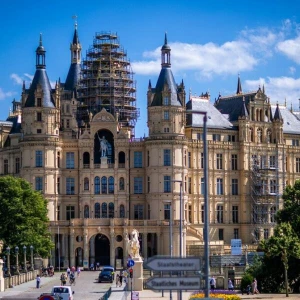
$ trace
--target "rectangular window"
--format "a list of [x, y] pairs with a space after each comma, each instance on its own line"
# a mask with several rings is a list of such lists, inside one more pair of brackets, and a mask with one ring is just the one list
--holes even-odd
[[36, 177], [35, 180], [35, 190], [38, 191], [43, 191], [43, 177]]
[[9, 168], [8, 161], [6, 158], [4, 161], [4, 175], [7, 175], [9, 172]]
[[205, 217], [204, 209], [205, 209], [204, 205], [201, 205], [201, 221], [200, 219], [201, 223], [204, 223], [205, 218], [204, 215]]
[[164, 106], [168, 106], [169, 104], [169, 97], [166, 96], [163, 98], [163, 102]]
[[41, 107], [42, 105], [42, 99], [41, 98], [37, 98], [37, 107]]
[[74, 152], [67, 152], [66, 155], [66, 168], [69, 169], [74, 169], [75, 167], [75, 161]]
[[169, 120], [169, 111], [164, 111], [164, 120]]
[[188, 205], [188, 222], [191, 223], [192, 223], [192, 205]]
[[57, 152], [57, 167], [60, 168], [60, 152]]
[[140, 151], [134, 151], [134, 168], [142, 168], [142, 152]]
[[170, 193], [171, 191], [171, 177], [169, 176], [164, 176], [164, 193]]
[[238, 168], [238, 159], [237, 154], [232, 154], [231, 157], [231, 169], [233, 170], [237, 170]]
[[239, 219], [238, 216], [239, 218], [238, 210], [238, 206], [232, 206], [232, 223], [238, 223]]
[[232, 191], [232, 195], [238, 195], [238, 179], [232, 179], [232, 184], [231, 189]]
[[217, 223], [222, 223], [224, 222], [223, 217], [223, 205], [217, 205]]
[[169, 149], [165, 149], [163, 150], [164, 160], [164, 166], [171, 166], [171, 150]]
[[235, 142], [235, 135], [228, 135], [228, 142]]
[[272, 168], [276, 168], [276, 157], [274, 156], [270, 156], [269, 161], [269, 167]]
[[299, 146], [299, 140], [293, 139], [292, 142], [292, 146]]
[[264, 239], [268, 239], [269, 237], [269, 229], [264, 229]]
[[277, 192], [277, 187], [276, 180], [270, 180], [270, 193], [272, 194], [276, 194]]
[[217, 178], [217, 195], [223, 195], [223, 179], [221, 178]]
[[221, 135], [219, 134], [213, 134], [213, 141], [221, 141]]
[[20, 159], [18, 156], [15, 160], [15, 172], [17, 175], [20, 171]]
[[201, 179], [200, 194], [203, 195], [204, 195], [204, 187], [205, 189], [204, 182], [204, 177], [201, 178]]
[[36, 167], [43, 167], [43, 152], [41, 150], [37, 150], [35, 153], [36, 163]]
[[37, 121], [40, 122], [42, 121], [42, 113], [41, 112], [37, 112]]
[[149, 168], [150, 164], [150, 153], [151, 152], [147, 151], [147, 165]]
[[191, 152], [188, 152], [188, 168], [191, 168]]
[[296, 172], [299, 173], [300, 173], [300, 158], [298, 157], [296, 157]]
[[68, 119], [66, 119], [66, 128], [69, 128], [70, 126], [70, 120]]
[[200, 156], [200, 168], [203, 169], [204, 167], [204, 153], [201, 153]]
[[223, 168], [223, 158], [221, 153], [217, 153], [219, 154], [216, 154], [216, 168], [220, 170], [221, 169]]
[[219, 229], [218, 232], [219, 240], [224, 240], [224, 229]]
[[56, 185], [57, 183], [57, 194], [60, 194], [60, 177], [58, 177], [57, 180]]
[[66, 220], [70, 220], [75, 218], [75, 206], [66, 206]]
[[66, 177], [66, 194], [69, 195], [74, 195], [75, 193], [75, 179], [73, 178], [68, 177], [67, 179]]
[[58, 204], [57, 209], [57, 220], [60, 220], [60, 207]]
[[143, 205], [139, 204], [138, 205], [134, 205], [134, 219], [137, 220], [142, 220], [144, 219], [143, 212]]
[[150, 178], [148, 175], [147, 180], [147, 192], [150, 193]]
[[203, 133], [197, 133], [197, 140], [202, 141], [203, 139]]
[[238, 228], [234, 228], [234, 239], [239, 239], [239, 229]]
[[140, 177], [134, 177], [134, 194], [142, 194], [143, 192], [143, 183], [142, 179], [144, 178]]
[[170, 220], [170, 213], [171, 205], [169, 204], [164, 204], [164, 220]]
[[190, 177], [188, 177], [188, 194], [192, 194], [192, 178]]

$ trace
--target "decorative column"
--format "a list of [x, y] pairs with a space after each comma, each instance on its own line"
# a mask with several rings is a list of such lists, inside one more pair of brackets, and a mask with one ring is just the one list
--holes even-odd
[[94, 263], [95, 263], [95, 235], [91, 237], [90, 240], [90, 261]]
[[66, 268], [65, 263], [65, 234], [62, 233], [61, 236], [61, 262], [64, 268], [65, 266]]
[[71, 228], [70, 233], [70, 264], [71, 266], [75, 266], [75, 260], [74, 245], [74, 230], [75, 229]]
[[112, 227], [110, 230], [110, 264], [111, 266], [115, 266], [115, 235], [114, 230]]
[[88, 248], [89, 250], [88, 243], [88, 230], [86, 227], [84, 230], [83, 242], [84, 246], [83, 253], [83, 262], [84, 268], [88, 267], [89, 263], [89, 257]]
[[128, 236], [128, 232], [126, 228], [124, 228], [123, 237], [123, 242], [124, 240], [123, 246], [124, 244], [123, 249], [123, 262], [124, 268], [127, 268], [128, 251], [128, 244], [129, 240]]
[[65, 241], [65, 261], [64, 259], [66, 267], [72, 267], [70, 266], [69, 255], [69, 244], [68, 239], [69, 241], [69, 235], [67, 234], [64, 235]]

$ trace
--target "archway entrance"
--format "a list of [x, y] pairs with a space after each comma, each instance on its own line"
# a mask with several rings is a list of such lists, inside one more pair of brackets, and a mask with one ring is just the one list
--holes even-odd
[[95, 263], [99, 262], [101, 266], [102, 265], [110, 265], [110, 242], [108, 238], [105, 235], [101, 234], [97, 234], [95, 238]]

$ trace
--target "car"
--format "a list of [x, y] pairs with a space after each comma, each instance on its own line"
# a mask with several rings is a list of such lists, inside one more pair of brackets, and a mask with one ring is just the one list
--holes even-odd
[[41, 300], [62, 300], [63, 298], [58, 295], [59, 294], [49, 293], [43, 293], [36, 299]]
[[99, 275], [98, 280], [99, 283], [104, 282], [108, 282], [112, 283], [113, 281], [113, 276], [111, 271], [109, 270], [102, 270]]
[[110, 266], [103, 266], [101, 270], [102, 271], [107, 271], [114, 272], [114, 267]]
[[52, 291], [52, 293], [57, 295], [61, 297], [61, 300], [74, 300], [73, 296], [74, 292], [74, 290], [72, 293], [72, 290], [70, 286], [53, 286], [51, 293]]

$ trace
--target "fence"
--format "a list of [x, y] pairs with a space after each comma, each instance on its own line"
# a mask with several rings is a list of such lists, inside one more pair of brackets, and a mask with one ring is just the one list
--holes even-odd
[[99, 299], [102, 300], [108, 300], [111, 294], [111, 288], [109, 288], [107, 292], [106, 290], [106, 293]]
[[34, 280], [39, 272], [39, 270], [33, 270], [35, 271], [30, 271], [26, 273], [21, 273], [18, 275], [16, 275], [9, 277], [4, 278], [4, 288], [5, 290], [13, 286], [16, 286], [29, 281]]

